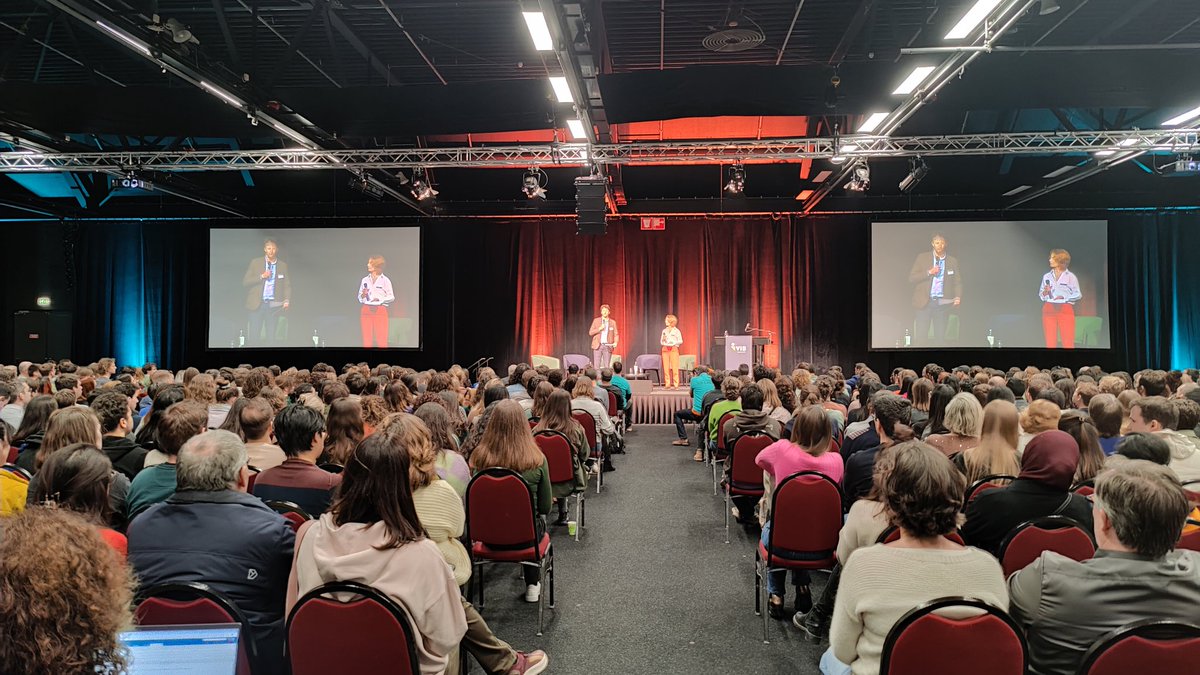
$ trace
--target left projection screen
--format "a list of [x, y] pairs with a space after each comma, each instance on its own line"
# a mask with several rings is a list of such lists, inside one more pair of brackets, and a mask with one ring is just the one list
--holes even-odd
[[418, 348], [420, 344], [420, 229], [416, 227], [373, 228], [214, 229], [210, 230], [208, 347], [212, 349], [269, 348]]

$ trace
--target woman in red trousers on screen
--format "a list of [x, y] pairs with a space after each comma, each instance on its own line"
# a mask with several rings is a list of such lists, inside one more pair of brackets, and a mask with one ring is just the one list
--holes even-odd
[[677, 327], [677, 317], [671, 313], [665, 316], [665, 327], [662, 333], [660, 341], [664, 382], [664, 386], [669, 389], [673, 389], [679, 387], [679, 347], [682, 343], [682, 336]]
[[388, 347], [388, 307], [395, 299], [392, 284], [389, 278], [382, 273], [386, 262], [382, 255], [374, 255], [369, 258], [367, 265], [368, 275], [363, 278], [359, 287], [358, 300], [362, 306], [360, 316], [363, 341], [363, 347]]
[[1077, 277], [1067, 269], [1071, 260], [1069, 253], [1063, 249], [1055, 249], [1050, 252], [1049, 263], [1051, 270], [1043, 276], [1038, 296], [1043, 302], [1042, 318], [1046, 347], [1054, 349], [1061, 338], [1062, 349], [1074, 349], [1075, 329], [1074, 304], [1081, 299], [1081, 293]]

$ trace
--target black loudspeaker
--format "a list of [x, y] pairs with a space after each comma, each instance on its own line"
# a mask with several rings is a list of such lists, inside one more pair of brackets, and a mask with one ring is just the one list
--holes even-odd
[[72, 332], [72, 316], [70, 312], [56, 311], [18, 311], [13, 314], [13, 349], [14, 361], [26, 360], [40, 362], [57, 359], [68, 358], [71, 354]]
[[607, 179], [602, 176], [576, 177], [575, 184], [577, 191], [577, 234], [602, 236], [606, 234], [606, 221], [607, 207], [606, 203]]

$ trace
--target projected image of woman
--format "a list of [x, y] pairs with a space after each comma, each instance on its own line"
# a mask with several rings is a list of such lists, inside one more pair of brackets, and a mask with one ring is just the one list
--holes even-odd
[[1051, 270], [1043, 276], [1038, 296], [1043, 302], [1042, 319], [1046, 348], [1056, 348], [1060, 339], [1062, 348], [1069, 349], [1074, 348], [1075, 330], [1075, 321], [1074, 304], [1082, 298], [1078, 278], [1068, 270], [1071, 259], [1070, 255], [1065, 249], [1054, 249], [1050, 252], [1049, 263]]
[[362, 332], [363, 347], [388, 347], [388, 308], [395, 299], [391, 280], [382, 273], [386, 262], [382, 255], [373, 255], [367, 261], [368, 276], [363, 277], [359, 287], [358, 299], [361, 305], [360, 320]]

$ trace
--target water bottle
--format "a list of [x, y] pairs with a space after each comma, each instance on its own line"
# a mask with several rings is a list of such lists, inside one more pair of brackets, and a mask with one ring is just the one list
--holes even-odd
[[912, 339], [911, 330], [906, 328], [905, 330], [904, 345], [906, 347], [911, 347]]
[[993, 330], [989, 328], [987, 336], [987, 340], [990, 348], [995, 346], [995, 338], [993, 332]]
[[319, 347], [320, 343], [319, 335], [317, 330], [314, 330], [312, 336], [313, 347]]
[[244, 347], [246, 339], [244, 330], [239, 330], [238, 347]]

